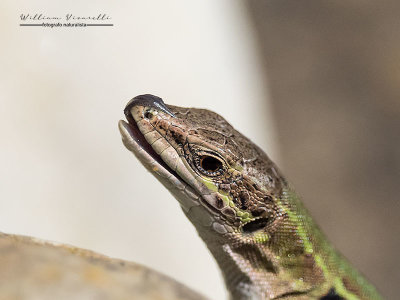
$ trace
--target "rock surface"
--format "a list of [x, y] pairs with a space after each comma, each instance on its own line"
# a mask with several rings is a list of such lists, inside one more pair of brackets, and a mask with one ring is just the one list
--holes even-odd
[[29, 237], [0, 233], [0, 300], [30, 299], [112, 299], [175, 300], [179, 299], [192, 300], [202, 300], [206, 298], [168, 277], [152, 270], [134, 263], [112, 258], [86, 250], [65, 245], [48, 242]]

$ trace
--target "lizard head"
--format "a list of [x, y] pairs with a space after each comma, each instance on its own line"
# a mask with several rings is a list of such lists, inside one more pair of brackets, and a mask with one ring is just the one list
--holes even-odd
[[178, 200], [184, 212], [195, 227], [220, 265], [224, 277], [233, 299], [271, 299], [310, 294], [310, 299], [334, 291], [332, 285], [344, 293], [339, 281], [330, 281], [336, 269], [335, 260], [327, 260], [323, 257], [336, 257], [332, 248], [325, 242], [320, 232], [275, 166], [262, 150], [235, 129], [220, 115], [205, 109], [183, 108], [164, 104], [161, 98], [150, 95], [142, 95], [134, 98], [127, 105], [124, 112], [128, 122], [120, 121], [119, 126], [125, 146], [136, 155], [142, 163]]
[[142, 95], [134, 98], [128, 103], [124, 111], [128, 122], [120, 121], [120, 129], [125, 146], [135, 154], [146, 168], [152, 172], [170, 191], [177, 199], [188, 217], [198, 229], [210, 230], [220, 236], [229, 235], [261, 242], [265, 241], [279, 222], [281, 212], [274, 199], [279, 196], [285, 183], [274, 164], [269, 160], [265, 153], [231, 126], [223, 117], [209, 110], [192, 108], [183, 108], [164, 104], [161, 98], [150, 95]]

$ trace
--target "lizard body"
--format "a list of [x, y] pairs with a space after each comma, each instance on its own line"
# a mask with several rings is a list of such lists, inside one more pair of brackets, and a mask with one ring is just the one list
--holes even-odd
[[131, 100], [125, 108], [125, 113], [128, 123], [121, 120], [119, 124], [124, 144], [161, 183], [173, 194], [217, 261], [232, 299], [320, 299], [331, 300], [382, 299], [377, 292], [328, 242], [303, 206], [299, 198], [275, 165], [262, 150], [237, 131], [224, 119], [216, 113], [203, 109], [183, 108], [165, 104], [160, 98], [150, 95], [140, 95]]

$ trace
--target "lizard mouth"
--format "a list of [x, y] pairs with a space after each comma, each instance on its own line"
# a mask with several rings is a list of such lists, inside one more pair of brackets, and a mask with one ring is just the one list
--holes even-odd
[[142, 133], [139, 129], [137, 124], [130, 113], [126, 112], [125, 111], [126, 118], [128, 122], [127, 124], [129, 127], [129, 132], [136, 143], [156, 162], [164, 168], [170, 173], [174, 175], [175, 177], [179, 177], [179, 175], [167, 165], [164, 161], [160, 156], [147, 141]]
[[164, 177], [167, 173], [173, 175], [177, 179], [181, 180], [178, 174], [168, 166], [160, 156], [152, 147], [146, 140], [144, 136], [139, 129], [138, 126], [130, 113], [125, 113], [128, 122], [121, 120], [119, 122], [119, 127], [122, 137], [124, 143], [126, 147], [134, 153], [146, 168], [153, 172], [164, 173], [159, 175]]

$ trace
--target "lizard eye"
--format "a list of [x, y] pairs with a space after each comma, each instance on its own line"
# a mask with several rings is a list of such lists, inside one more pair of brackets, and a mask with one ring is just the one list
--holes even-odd
[[195, 162], [197, 167], [200, 172], [208, 176], [218, 176], [222, 174], [223, 172], [223, 165], [222, 161], [217, 158], [213, 156], [207, 155], [201, 155], [201, 156], [197, 158]]
[[221, 168], [222, 168], [222, 162], [215, 158], [211, 156], [202, 156], [200, 159], [200, 165], [205, 171], [210, 172], [215, 172]]

